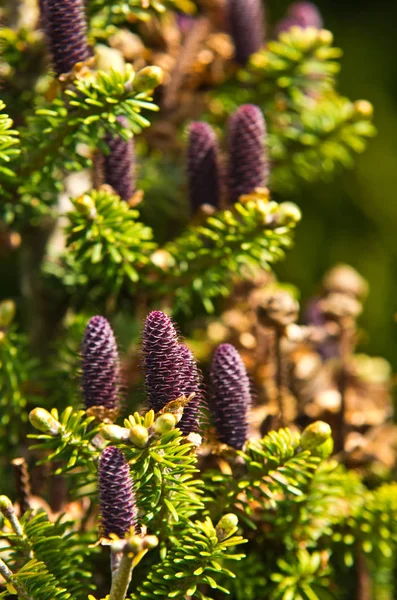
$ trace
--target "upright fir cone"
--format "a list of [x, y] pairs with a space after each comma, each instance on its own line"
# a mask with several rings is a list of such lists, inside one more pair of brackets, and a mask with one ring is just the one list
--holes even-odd
[[132, 479], [129, 470], [129, 466], [121, 450], [113, 446], [109, 446], [103, 450], [100, 457], [98, 474], [99, 484], [99, 494], [101, 518], [101, 532], [103, 537], [109, 538], [110, 534], [114, 534], [123, 539], [133, 526], [137, 534], [139, 532], [137, 518], [137, 511]]
[[264, 13], [262, 0], [228, 0], [227, 9], [230, 33], [232, 37], [235, 47], [235, 57], [237, 62], [242, 65], [245, 65], [251, 55], [259, 50], [264, 42]]
[[182, 395], [179, 376], [181, 361], [180, 349], [177, 332], [171, 319], [164, 313], [160, 311], [153, 311], [147, 316], [144, 328], [142, 345], [145, 382], [149, 405], [156, 413], [169, 402], [177, 399]]
[[265, 144], [266, 126], [262, 111], [255, 105], [248, 104], [240, 107], [229, 119], [229, 127], [228, 146], [229, 150], [228, 183], [229, 202], [236, 203], [240, 196], [253, 192], [256, 188], [266, 186], [268, 182], [269, 168]]
[[218, 439], [222, 442], [237, 449], [241, 449], [247, 438], [248, 422], [247, 424], [248, 411], [251, 405], [250, 382], [243, 362], [236, 348], [229, 344], [221, 344], [216, 350], [212, 361], [210, 373], [210, 407], [214, 418]]
[[89, 321], [86, 328], [81, 346], [82, 368], [82, 376], [81, 385], [86, 408], [97, 406], [102, 406], [108, 409], [116, 409], [119, 401], [119, 360], [116, 341], [113, 331], [108, 321], [103, 316], [94, 316]]
[[[107, 134], [105, 138], [105, 142], [109, 148], [109, 154], [105, 155], [104, 160], [104, 175], [105, 183], [109, 184], [123, 200], [129, 201], [135, 193], [135, 175], [134, 171], [135, 159], [134, 144], [132, 139], [126, 141], [121, 136], [114, 136]], [[116, 118], [124, 127], [128, 127], [128, 120], [124, 117], [120, 116]]]
[[187, 159], [187, 167], [189, 190], [189, 196], [192, 213], [194, 213], [204, 204], [209, 204], [218, 209], [220, 205], [221, 183], [221, 175], [220, 171], [218, 142], [214, 131], [211, 126], [203, 122], [195, 122], [190, 125], [189, 133]]
[[84, 61], [88, 59], [90, 55], [90, 51], [87, 43], [86, 34], [85, 6], [83, 0], [45, 0], [45, 17], [44, 21], [55, 71], [58, 76], [71, 71], [76, 63]]
[[304, 29], [311, 27], [318, 29], [323, 28], [323, 19], [317, 7], [312, 2], [295, 2], [290, 6], [286, 17], [280, 21], [275, 30], [277, 36], [284, 31], [288, 31], [291, 27], [296, 26], [300, 27]]
[[197, 432], [199, 428], [200, 409], [203, 402], [203, 383], [202, 376], [198, 368], [194, 357], [192, 353], [186, 345], [180, 344], [179, 348], [180, 354], [179, 379], [181, 393], [188, 397], [193, 393], [195, 397], [185, 406], [183, 415], [178, 425], [178, 427], [185, 436], [193, 432]]

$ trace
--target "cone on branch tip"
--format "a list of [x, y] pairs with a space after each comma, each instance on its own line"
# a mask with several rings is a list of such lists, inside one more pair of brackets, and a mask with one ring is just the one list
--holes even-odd
[[295, 2], [290, 6], [286, 17], [280, 21], [276, 28], [276, 34], [278, 35], [284, 31], [288, 31], [292, 26], [300, 27], [304, 29], [311, 27], [318, 29], [322, 29], [323, 25], [323, 20], [320, 12], [314, 4], [310, 2]]
[[[109, 153], [104, 156], [104, 178], [105, 182], [112, 187], [115, 191], [123, 200], [128, 201], [132, 198], [135, 192], [135, 175], [134, 171], [135, 161], [135, 155], [133, 139], [126, 140], [118, 135], [105, 134], [105, 142], [109, 149]], [[128, 127], [128, 122], [125, 117], [119, 116], [116, 120], [124, 127]]]
[[86, 34], [85, 6], [83, 0], [46, 0], [43, 6], [45, 8], [44, 19], [44, 24], [52, 58], [53, 66], [57, 76], [71, 72], [76, 63], [86, 61], [90, 56], [90, 50], [87, 43]]
[[181, 396], [179, 381], [180, 352], [178, 336], [172, 320], [164, 313], [160, 311], [153, 311], [147, 316], [144, 327], [142, 340], [143, 362], [145, 377], [145, 383], [149, 406], [156, 412], [160, 411], [168, 402], [175, 400]]
[[221, 344], [216, 350], [212, 361], [210, 373], [210, 407], [219, 441], [237, 449], [241, 449], [246, 441], [248, 426], [248, 412], [252, 404], [250, 388], [250, 383], [245, 366], [237, 350], [230, 344]]
[[221, 175], [220, 171], [218, 142], [214, 131], [211, 126], [203, 122], [195, 122], [190, 125], [188, 136], [187, 168], [190, 204], [193, 215], [203, 204], [208, 204], [216, 208], [220, 207], [221, 183]]
[[102, 451], [99, 462], [98, 481], [99, 479], [99, 495], [101, 518], [101, 532], [103, 537], [109, 538], [111, 534], [115, 534], [122, 539], [133, 527], [138, 534], [137, 510], [135, 496], [133, 488], [133, 483], [130, 475], [129, 466], [121, 450], [113, 446], [109, 446]]
[[236, 203], [242, 195], [251, 194], [255, 189], [268, 186], [269, 168], [265, 145], [266, 129], [265, 121], [261, 110], [255, 105], [248, 104], [242, 106], [233, 114], [229, 120], [228, 148], [229, 152], [228, 177], [228, 190], [229, 202]]
[[235, 46], [235, 59], [241, 65], [245, 65], [251, 55], [259, 50], [264, 43], [265, 36], [264, 31], [264, 13], [262, 0], [228, 0], [227, 5], [227, 11], [229, 31]]
[[119, 404], [119, 388], [120, 384], [119, 361], [117, 346], [113, 331], [107, 319], [101, 316], [94, 316], [89, 321], [86, 327], [81, 347], [81, 362], [82, 370], [81, 387], [86, 409], [98, 406], [111, 410], [117, 409]]

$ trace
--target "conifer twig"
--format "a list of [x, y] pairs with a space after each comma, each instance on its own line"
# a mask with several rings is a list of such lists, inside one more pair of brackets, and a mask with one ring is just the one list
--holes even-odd
[[22, 584], [18, 583], [14, 580], [14, 576], [12, 572], [4, 562], [0, 558], [0, 573], [7, 583], [11, 584], [17, 592], [20, 600], [34, 600], [28, 593]]

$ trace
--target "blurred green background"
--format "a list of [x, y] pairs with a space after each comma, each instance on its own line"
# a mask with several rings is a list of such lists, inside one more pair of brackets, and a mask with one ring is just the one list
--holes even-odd
[[[303, 302], [318, 289], [318, 285], [325, 270], [337, 262], [349, 262], [369, 281], [370, 292], [361, 321], [367, 333], [363, 338], [362, 350], [372, 354], [384, 355], [397, 370], [397, 202], [397, 40], [395, 27], [397, 19], [397, 2], [388, 0], [374, 2], [353, 0], [317, 0], [316, 4], [323, 14], [325, 26], [334, 33], [335, 45], [344, 50], [339, 88], [341, 93], [352, 99], [367, 99], [373, 103], [378, 134], [369, 144], [367, 151], [359, 157], [353, 170], [340, 174], [330, 183], [310, 184], [293, 199], [302, 208], [303, 219], [298, 228], [295, 247], [288, 255], [286, 261], [275, 268], [280, 279], [293, 283], [301, 289]], [[276, 0], [270, 2], [271, 20], [283, 14], [289, 2]]]

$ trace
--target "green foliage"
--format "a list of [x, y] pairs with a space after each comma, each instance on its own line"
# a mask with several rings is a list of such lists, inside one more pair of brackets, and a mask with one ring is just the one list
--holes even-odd
[[219, 296], [227, 296], [230, 292], [233, 280], [236, 275], [241, 277], [256, 267], [268, 269], [270, 264], [284, 257], [284, 249], [291, 246], [292, 231], [301, 216], [297, 207], [288, 203], [280, 204], [268, 201], [267, 191], [243, 198], [242, 202], [234, 205], [232, 210], [221, 211], [210, 217], [201, 225], [191, 226], [180, 237], [166, 245], [164, 249], [169, 255], [168, 268], [157, 290], [162, 294], [172, 290], [174, 310], [188, 310], [194, 297], [198, 297], [210, 313], [214, 310], [212, 301]]
[[131, 289], [139, 278], [138, 270], [148, 263], [150, 251], [156, 246], [151, 242], [152, 234], [151, 229], [138, 221], [139, 213], [114, 194], [104, 190], [99, 190], [73, 200], [74, 211], [68, 214], [69, 224], [66, 230], [67, 238], [67, 259], [71, 264], [70, 269], [78, 279], [79, 285], [97, 286], [101, 291], [101, 295], [111, 293], [116, 296], [122, 287]]
[[2, 181], [5, 178], [13, 178], [15, 175], [14, 171], [11, 167], [14, 159], [20, 154], [18, 132], [12, 128], [13, 123], [11, 119], [3, 112], [5, 108], [5, 104], [0, 100], [0, 193], [3, 193]]
[[150, 20], [156, 14], [161, 15], [168, 9], [174, 9], [192, 13], [195, 9], [195, 4], [190, 0], [147, 0], [147, 2], [142, 2], [142, 0], [91, 0], [88, 6], [88, 14], [91, 18], [96, 17], [92, 24], [94, 30], [99, 24], [108, 25], [125, 21], [130, 22], [135, 20], [146, 21]]
[[237, 526], [230, 527], [226, 533], [220, 528], [221, 522], [216, 528], [208, 517], [205, 521], [191, 523], [184, 536], [177, 539], [163, 562], [150, 573], [148, 577], [139, 588], [137, 592], [131, 596], [131, 600], [139, 600], [143, 598], [156, 598], [160, 596], [170, 598], [183, 598], [188, 595], [201, 600], [213, 600], [209, 596], [198, 589], [198, 584], [207, 584], [210, 588], [228, 594], [227, 589], [222, 588], [217, 582], [218, 577], [226, 574], [233, 578], [233, 574], [223, 564], [223, 560], [240, 560], [244, 555], [234, 553], [232, 548], [246, 541], [240, 536], [236, 536]]
[[35, 387], [33, 383], [37, 363], [29, 354], [26, 336], [18, 332], [12, 325], [7, 331], [0, 331], [0, 404], [1, 408], [0, 425], [0, 448], [3, 453], [9, 453], [17, 446], [24, 434], [23, 423], [27, 423], [27, 412], [28, 404], [36, 400], [34, 391]]
[[277, 588], [271, 593], [270, 600], [322, 600], [331, 599], [333, 596], [329, 589], [330, 582], [327, 577], [329, 570], [324, 565], [323, 558], [320, 553], [316, 553], [310, 554], [304, 550], [300, 550], [296, 555], [287, 556], [285, 560], [279, 560], [277, 565], [280, 570], [272, 575], [272, 580], [277, 583]]
[[[231, 509], [236, 510], [242, 520], [255, 530], [257, 521], [277, 518], [280, 503], [286, 502], [290, 511], [294, 503], [303, 501], [305, 497], [304, 492], [319, 463], [319, 459], [313, 456], [307, 451], [302, 451], [299, 445], [299, 436], [295, 436], [287, 429], [283, 429], [277, 432], [271, 432], [260, 441], [247, 443], [245, 450], [235, 453], [243, 462], [240, 468], [240, 460], [231, 468], [230, 473], [225, 474], [212, 471], [205, 472], [206, 487], [211, 492], [210, 510], [218, 514]], [[236, 468], [240, 470], [238, 479], [234, 476]]]
[[[8, 542], [11, 546], [11, 553], [8, 558], [8, 565], [12, 570], [17, 572], [16, 577], [26, 584], [27, 589], [31, 590], [29, 580], [24, 578], [27, 573], [27, 564], [22, 570], [16, 571], [22, 559], [27, 556], [34, 560], [30, 564], [29, 569], [38, 576], [41, 569], [48, 572], [49, 585], [56, 585], [66, 589], [69, 594], [64, 596], [77, 600], [86, 600], [88, 590], [91, 586], [89, 581], [91, 574], [89, 570], [89, 556], [94, 550], [90, 546], [90, 542], [94, 541], [92, 536], [86, 534], [82, 536], [77, 532], [73, 530], [73, 523], [69, 522], [63, 517], [58, 518], [55, 522], [51, 522], [43, 509], [34, 514], [28, 513], [21, 519], [22, 537], [16, 533], [3, 532], [0, 539]], [[55, 577], [51, 582], [51, 576]]]

